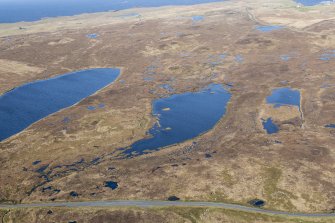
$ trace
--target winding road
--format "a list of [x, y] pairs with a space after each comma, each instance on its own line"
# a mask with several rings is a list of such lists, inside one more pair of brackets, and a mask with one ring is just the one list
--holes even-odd
[[0, 204], [0, 209], [32, 208], [58, 207], [69, 207], [67, 208], [76, 207], [138, 207], [142, 208], [159, 207], [169, 207], [173, 206], [180, 207], [207, 207], [222, 208], [232, 210], [250, 212], [255, 213], [275, 215], [279, 216], [300, 217], [335, 217], [335, 213], [298, 213], [269, 210], [233, 204], [214, 202], [208, 202], [186, 201], [161, 201], [121, 200], [116, 200], [114, 201], [93, 201], [71, 202], [64, 202], [42, 203], [17, 204], [13, 205], [7, 204]]

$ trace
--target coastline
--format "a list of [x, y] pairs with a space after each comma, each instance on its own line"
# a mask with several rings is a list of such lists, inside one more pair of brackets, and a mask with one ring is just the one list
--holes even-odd
[[[141, 16], [141, 20], [176, 18], [186, 16], [186, 17], [194, 15], [198, 13], [206, 14], [207, 13], [219, 12], [223, 10], [231, 9], [240, 10], [245, 8], [249, 9], [258, 5], [263, 2], [262, 0], [252, 1], [249, 0], [239, 1], [226, 0], [221, 2], [203, 3], [202, 4], [175, 6], [177, 5], [154, 7], [134, 8], [104, 12], [89, 13], [85, 13], [69, 16], [50, 17], [35, 21], [29, 22], [5, 23], [0, 23], [0, 37], [8, 37], [16, 35], [24, 35], [45, 32], [54, 32], [69, 29], [75, 29], [77, 30], [92, 27], [92, 26], [99, 27], [106, 25], [138, 21], [138, 16], [124, 16], [133, 13], [139, 13]], [[335, 8], [335, 4], [331, 5], [322, 5], [297, 7], [298, 4], [291, 0], [287, 0], [280, 2], [270, 4], [276, 4], [278, 9], [295, 10], [299, 10], [302, 8], [306, 8], [309, 10], [316, 10], [321, 9], [327, 11], [331, 11]], [[283, 20], [280, 25], [297, 27], [302, 25], [300, 24], [290, 24], [290, 21]], [[256, 10], [262, 12], [269, 6], [263, 5]], [[276, 19], [264, 17], [270, 21], [280, 23]], [[282, 19], [280, 16], [278, 19]], [[320, 16], [320, 18], [325, 15]], [[319, 22], [315, 20], [314, 22]]]

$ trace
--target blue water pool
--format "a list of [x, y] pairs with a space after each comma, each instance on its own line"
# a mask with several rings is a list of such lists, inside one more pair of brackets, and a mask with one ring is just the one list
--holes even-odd
[[335, 59], [335, 50], [329, 50], [327, 51], [321, 55], [322, 56], [318, 59], [325, 61], [329, 61], [333, 59]]
[[285, 27], [282, 26], [274, 25], [272, 26], [258, 26], [255, 28], [259, 31], [264, 32], [269, 32], [282, 29]]
[[86, 37], [92, 39], [96, 39], [98, 36], [98, 34], [94, 33], [90, 34], [87, 34]]
[[324, 126], [327, 128], [335, 128], [335, 124], [328, 124]]
[[272, 122], [274, 121], [270, 118], [266, 119], [268, 120], [262, 120], [263, 127], [266, 131], [269, 134], [273, 134], [278, 132], [279, 130], [278, 126], [274, 123]]
[[203, 21], [204, 20], [204, 16], [198, 15], [194, 16], [192, 16], [192, 21], [195, 22]]
[[37, 81], [20, 86], [0, 96], [0, 141], [9, 137], [23, 130], [33, 123], [43, 118], [64, 108], [71, 106], [110, 84], [120, 75], [120, 69], [104, 68], [103, 68], [78, 71], [45, 80]]
[[266, 102], [269, 104], [274, 104], [275, 107], [285, 106], [290, 105], [299, 107], [300, 110], [300, 92], [299, 90], [295, 90], [291, 88], [287, 87], [284, 88], [278, 88], [273, 90], [271, 95], [266, 98]]
[[244, 59], [242, 55], [236, 55], [235, 57], [235, 61], [239, 63], [241, 63], [245, 60]]
[[155, 124], [149, 131], [149, 137], [138, 141], [126, 149], [123, 153], [127, 156], [138, 155], [146, 153], [152, 150], [156, 150], [160, 148], [182, 142], [195, 137], [211, 129], [225, 114], [227, 105], [232, 95], [220, 84], [212, 84], [199, 92], [191, 93], [178, 94], [165, 98], [158, 99], [153, 102], [153, 115], [159, 120], [159, 124]]
[[281, 60], [288, 62], [286, 61], [289, 61], [291, 58], [291, 56], [287, 55], [282, 55], [280, 56]]
[[104, 184], [104, 186], [112, 189], [113, 190], [117, 189], [118, 187], [118, 183], [113, 181], [106, 181]]

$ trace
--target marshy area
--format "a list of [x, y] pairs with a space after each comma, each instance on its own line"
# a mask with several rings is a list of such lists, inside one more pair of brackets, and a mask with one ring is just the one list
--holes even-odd
[[[60, 85], [79, 97], [29, 122], [29, 127], [18, 134], [10, 133], [11, 137], [0, 142], [0, 196], [3, 202], [38, 202], [116, 199], [166, 200], [173, 196], [181, 200], [220, 201], [280, 210], [304, 212], [330, 212], [333, 208], [334, 150], [334, 86], [335, 82], [333, 48], [335, 42], [333, 24], [329, 19], [333, 17], [333, 6], [299, 7], [292, 1], [273, 2], [248, 1], [248, 11], [237, 1], [188, 6], [142, 9], [138, 8], [121, 11], [48, 19], [32, 23], [8, 24], [0, 32], [0, 77], [4, 84], [0, 86], [1, 100], [14, 93], [19, 93], [17, 104], [6, 103], [6, 115], [12, 115], [10, 104], [23, 113], [26, 106], [41, 111], [34, 103], [41, 104], [32, 95], [41, 96], [48, 108], [52, 108], [59, 96], [64, 99], [68, 96], [57, 84], [52, 88], [41, 87], [55, 97], [45, 98], [38, 88], [21, 93], [20, 89], [33, 86], [37, 80], [61, 80], [58, 75], [82, 70], [90, 72], [98, 68], [109, 78], [90, 89], [95, 80], [88, 79], [88, 84], [68, 80]], [[6, 125], [15, 127], [13, 119]]]

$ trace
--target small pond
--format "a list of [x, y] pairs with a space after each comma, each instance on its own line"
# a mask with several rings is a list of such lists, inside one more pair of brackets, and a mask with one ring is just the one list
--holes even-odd
[[325, 61], [329, 61], [333, 59], [335, 59], [335, 50], [329, 50], [327, 51], [321, 55], [322, 56], [318, 59]]
[[194, 16], [192, 16], [192, 21], [195, 22], [199, 22], [204, 20], [204, 16], [198, 15]]
[[264, 32], [269, 32], [282, 29], [284, 28], [283, 26], [273, 25], [271, 26], [258, 26], [255, 28], [259, 31]]
[[327, 128], [335, 128], [335, 124], [328, 124], [324, 126]]
[[117, 189], [118, 187], [118, 183], [113, 181], [106, 181], [104, 184], [104, 186], [112, 189], [113, 190]]
[[173, 196], [169, 196], [167, 200], [170, 201], [179, 201], [180, 199], [180, 198], [174, 195]]
[[248, 203], [256, 207], [263, 207], [264, 206], [266, 202], [260, 199], [254, 199], [248, 202]]
[[92, 39], [96, 39], [98, 36], [98, 34], [94, 33], [90, 34], [87, 34], [86, 37]]
[[236, 55], [235, 57], [235, 61], [239, 63], [241, 63], [245, 60], [244, 59], [242, 55]]
[[286, 61], [286, 62], [290, 60], [291, 58], [291, 56], [287, 55], [281, 55], [280, 57], [282, 61]]
[[262, 120], [263, 127], [266, 131], [269, 134], [273, 134], [278, 132], [279, 130], [278, 126], [274, 123], [272, 122], [274, 121], [270, 118], [266, 119], [268, 120]]
[[266, 102], [269, 104], [273, 104], [274, 106], [275, 107], [286, 106], [290, 105], [299, 107], [300, 110], [300, 92], [299, 90], [295, 90], [291, 88], [287, 87], [283, 87], [285, 88], [278, 88], [273, 90], [271, 94], [271, 95], [266, 98]]
[[[300, 92], [299, 90], [295, 90], [289, 87], [285, 87], [283, 88], [279, 88], [272, 90], [271, 95], [266, 98], [266, 102], [267, 104], [271, 104], [276, 108], [283, 106], [297, 106], [301, 115], [302, 115], [300, 108]], [[262, 123], [263, 127], [266, 131], [269, 134], [273, 134], [278, 132], [279, 131], [279, 127], [274, 123], [271, 117], [267, 119], [266, 120], [262, 119]]]

